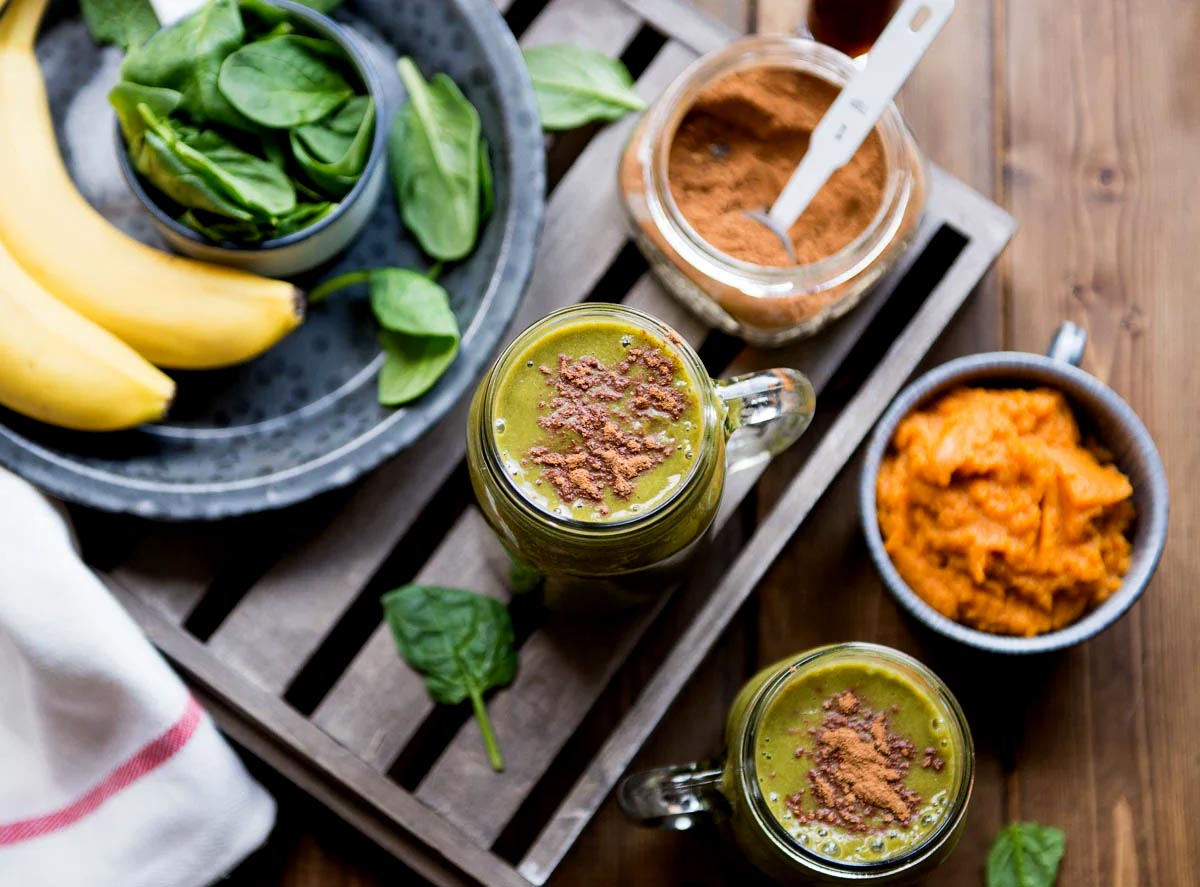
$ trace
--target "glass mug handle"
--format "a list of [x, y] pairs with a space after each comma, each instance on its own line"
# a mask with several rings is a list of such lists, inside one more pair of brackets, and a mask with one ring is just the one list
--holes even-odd
[[794, 369], [779, 368], [715, 381], [716, 392], [726, 405], [727, 462], [730, 473], [762, 464], [790, 447], [803, 433], [811, 422], [815, 407], [815, 392], [808, 378]]
[[619, 807], [627, 818], [640, 826], [680, 831], [689, 829], [708, 817], [719, 816], [728, 811], [728, 804], [720, 790], [722, 770], [717, 763], [694, 763], [689, 765], [663, 767], [629, 775], [619, 783], [617, 795]]

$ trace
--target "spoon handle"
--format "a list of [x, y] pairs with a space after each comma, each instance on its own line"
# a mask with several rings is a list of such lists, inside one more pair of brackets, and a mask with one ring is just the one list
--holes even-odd
[[867, 66], [847, 83], [814, 130], [806, 154], [770, 210], [769, 217], [782, 230], [789, 230], [833, 173], [849, 162], [901, 88], [953, 12], [955, 0], [905, 0], [870, 51]]

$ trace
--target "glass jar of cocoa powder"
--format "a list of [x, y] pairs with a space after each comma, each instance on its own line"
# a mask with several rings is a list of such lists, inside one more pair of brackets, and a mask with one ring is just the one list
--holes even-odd
[[918, 228], [926, 196], [927, 162], [895, 106], [890, 106], [853, 160], [834, 175], [789, 233], [799, 262], [792, 263], [775, 235], [743, 212], [768, 208], [807, 149], [808, 137], [842, 86], [858, 71], [851, 59], [830, 47], [795, 37], [748, 37], [701, 58], [681, 74], [649, 110], [632, 135], [620, 163], [620, 189], [635, 240], [666, 288], [708, 322], [755, 345], [779, 345], [811, 334], [858, 303], [902, 255]]

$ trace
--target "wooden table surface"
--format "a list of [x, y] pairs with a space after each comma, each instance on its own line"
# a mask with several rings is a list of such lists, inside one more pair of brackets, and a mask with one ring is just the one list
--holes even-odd
[[[1063, 827], [1068, 837], [1060, 887], [1185, 887], [1196, 883], [1200, 860], [1200, 611], [1200, 449], [1195, 438], [1200, 411], [1200, 297], [1195, 259], [1200, 250], [1200, 177], [1194, 171], [1200, 139], [1200, 4], [1192, 0], [961, 0], [954, 17], [902, 97], [904, 112], [931, 158], [1008, 209], [1022, 225], [1012, 245], [940, 344], [929, 362], [1000, 347], [1041, 351], [1062, 319], [1083, 323], [1092, 338], [1084, 366], [1114, 387], [1142, 417], [1159, 445], [1173, 497], [1170, 536], [1162, 565], [1142, 601], [1113, 630], [1068, 653], [1030, 663], [974, 659], [918, 633], [886, 595], [868, 560], [857, 526], [855, 462], [838, 480], [638, 758], [635, 767], [694, 759], [715, 752], [725, 709], [741, 681], [759, 665], [820, 643], [854, 639], [887, 643], [917, 655], [947, 679], [967, 709], [978, 747], [979, 773], [967, 831], [953, 859], [926, 883], [956, 887], [982, 884], [982, 862], [995, 830], [1011, 819], [1033, 819]], [[281, 800], [281, 821], [269, 845], [224, 882], [232, 887], [369, 887], [420, 882], [409, 871], [274, 775], [261, 774]], [[717, 843], [694, 835], [641, 831], [624, 823], [610, 800], [550, 883], [557, 885], [712, 885], [745, 881]], [[798, 13], [798, 0], [707, 0], [703, 5], [740, 27], [789, 31]], [[782, 463], [768, 472], [758, 496], [764, 512], [789, 475]]]

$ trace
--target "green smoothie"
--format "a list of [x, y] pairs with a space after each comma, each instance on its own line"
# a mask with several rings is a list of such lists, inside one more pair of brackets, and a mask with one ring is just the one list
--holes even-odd
[[697, 460], [703, 431], [700, 385], [709, 381], [693, 379], [670, 343], [622, 319], [587, 319], [555, 326], [515, 356], [499, 383], [494, 403], [492, 432], [504, 467], [525, 497], [548, 513], [591, 523], [619, 522], [644, 514], [670, 498], [687, 479]]
[[948, 723], [930, 697], [905, 676], [879, 663], [841, 662], [818, 667], [801, 674], [771, 700], [755, 736], [756, 781], [773, 815], [799, 844], [820, 855], [845, 863], [872, 863], [891, 859], [915, 849], [939, 829], [952, 807], [960, 766]]

